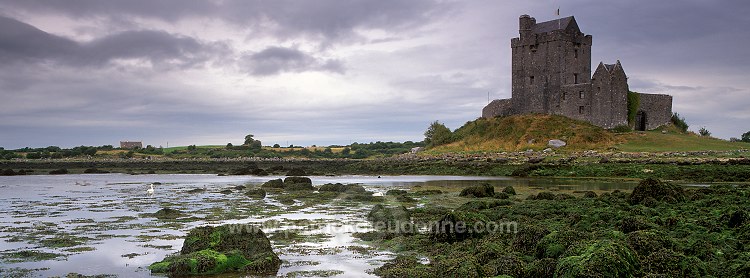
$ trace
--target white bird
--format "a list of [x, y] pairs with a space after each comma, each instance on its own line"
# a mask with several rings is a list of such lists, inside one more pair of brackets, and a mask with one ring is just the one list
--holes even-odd
[[154, 189], [153, 184], [154, 183], [150, 184], [150, 189], [147, 190], [147, 193], [151, 195], [153, 195], [155, 190]]

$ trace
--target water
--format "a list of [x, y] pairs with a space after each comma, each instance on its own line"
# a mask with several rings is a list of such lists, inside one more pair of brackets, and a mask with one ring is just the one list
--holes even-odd
[[[372, 229], [364, 218], [370, 206], [366, 204], [338, 203], [310, 206], [284, 205], [276, 201], [272, 194], [263, 200], [253, 200], [243, 195], [241, 190], [234, 189], [239, 185], [256, 186], [275, 177], [195, 175], [154, 175], [84, 174], [80, 175], [0, 177], [0, 271], [13, 268], [34, 269], [33, 276], [62, 276], [74, 272], [87, 275], [112, 274], [122, 277], [150, 277], [148, 265], [180, 250], [183, 236], [195, 226], [251, 223], [262, 226], [269, 236], [291, 228], [298, 229], [305, 239], [315, 239], [311, 241], [284, 243], [282, 237], [272, 238], [274, 249], [284, 262], [278, 275], [294, 274], [299, 271], [334, 271], [348, 277], [366, 277], [372, 275], [368, 272], [392, 258], [393, 254], [374, 250], [352, 237], [352, 232]], [[311, 177], [315, 185], [330, 183], [360, 183], [369, 191], [382, 192], [395, 188], [412, 189], [423, 187], [458, 188], [483, 182], [499, 186], [512, 185], [517, 188], [542, 188], [546, 190], [630, 190], [633, 182], [592, 181], [556, 179], [521, 179], [497, 177], [425, 176], [337, 176], [333, 177]], [[155, 212], [164, 206], [177, 209], [195, 217], [189, 221], [162, 221], [142, 214]], [[59, 254], [57, 259], [36, 261], [18, 261], [8, 256], [23, 250], [30, 250]], [[48, 240], [61, 237], [76, 240], [80, 243], [56, 246]], [[153, 196], [147, 194], [148, 184], [158, 182]], [[229, 188], [234, 193], [224, 194], [218, 192]], [[206, 189], [200, 193], [187, 193], [194, 189]]]

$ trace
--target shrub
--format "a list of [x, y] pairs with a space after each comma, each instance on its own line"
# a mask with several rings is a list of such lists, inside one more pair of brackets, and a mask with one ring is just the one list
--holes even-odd
[[701, 127], [699, 130], [699, 134], [702, 136], [707, 137], [711, 135], [711, 132], [706, 129], [705, 127]]
[[628, 92], [627, 98], [628, 118], [628, 123], [630, 126], [635, 125], [635, 119], [637, 112], [637, 110], [640, 105], [640, 97], [638, 93], [636, 92]]
[[686, 122], [684, 118], [685, 117], [679, 117], [681, 116], [677, 113], [673, 113], [672, 118], [671, 116], [671, 121], [677, 128], [683, 132], [687, 132], [689, 126]]
[[742, 134], [741, 139], [739, 139], [743, 142], [747, 142], [750, 143], [750, 131], [747, 132]]

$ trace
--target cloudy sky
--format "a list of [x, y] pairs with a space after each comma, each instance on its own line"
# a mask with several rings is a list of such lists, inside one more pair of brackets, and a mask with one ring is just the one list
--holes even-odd
[[560, 6], [562, 16], [574, 15], [583, 32], [594, 36], [592, 62], [621, 60], [633, 91], [674, 95], [674, 111], [686, 117], [693, 131], [703, 126], [722, 138], [737, 137], [750, 128], [750, 4], [746, 0], [624, 1], [577, 0], [555, 1], [340, 0], [194, 1], [0, 0], [0, 145], [5, 148], [117, 144], [121, 140], [141, 140], [154, 146], [241, 143], [245, 134], [252, 133], [265, 144], [325, 145], [357, 142], [423, 140], [423, 132], [431, 121], [438, 120], [453, 129], [479, 116], [490, 92], [491, 98], [510, 98], [510, 39], [518, 35], [518, 16], [525, 13], [544, 21], [556, 18], [554, 11]]

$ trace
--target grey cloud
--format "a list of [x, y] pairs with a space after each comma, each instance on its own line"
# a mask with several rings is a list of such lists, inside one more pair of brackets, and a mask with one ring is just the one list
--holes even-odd
[[447, 11], [448, 4], [442, 1], [426, 0], [411, 0], [407, 1], [397, 0], [351, 0], [347, 1], [331, 0], [302, 1], [290, 0], [273, 0], [182, 1], [177, 0], [161, 1], [140, 0], [132, 1], [100, 1], [92, 0], [50, 1], [40, 0], [22, 1], [0, 0], [3, 6], [11, 7], [37, 13], [43, 11], [50, 13], [62, 13], [72, 17], [107, 17], [116, 18], [131, 17], [157, 19], [169, 22], [192, 17], [208, 17], [221, 19], [248, 29], [255, 33], [270, 31], [275, 36], [290, 38], [294, 36], [304, 35], [329, 41], [334, 41], [355, 36], [357, 28], [385, 29], [391, 30], [416, 26], [432, 20], [436, 14]]
[[261, 76], [273, 75], [286, 72], [323, 71], [339, 73], [343, 73], [344, 69], [343, 65], [340, 61], [333, 59], [327, 59], [327, 60], [316, 58], [297, 49], [281, 47], [270, 47], [258, 52], [246, 55], [242, 58], [241, 67], [246, 70], [249, 74]]
[[188, 66], [203, 62], [216, 55], [220, 55], [226, 51], [226, 46], [218, 43], [205, 43], [192, 38], [174, 35], [162, 31], [144, 30], [123, 32], [97, 39], [91, 42], [81, 43], [62, 37], [47, 33], [33, 26], [11, 18], [0, 16], [0, 60], [7, 62], [54, 62], [76, 66], [102, 66], [115, 59], [145, 59], [157, 66]]

